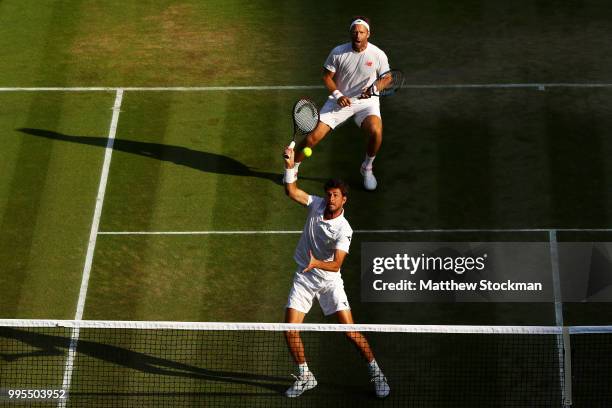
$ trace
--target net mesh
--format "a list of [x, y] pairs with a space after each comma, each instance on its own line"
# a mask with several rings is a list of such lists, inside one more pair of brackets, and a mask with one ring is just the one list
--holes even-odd
[[317, 108], [312, 101], [305, 99], [301, 99], [295, 103], [293, 111], [294, 120], [297, 130], [302, 133], [305, 134], [312, 132], [315, 128], [318, 123], [319, 117]]
[[[553, 327], [310, 325], [260, 325], [135, 322], [52, 322], [11, 321], [0, 324], [0, 406], [186, 407], [190, 406], [233, 407], [389, 406], [402, 407], [561, 407], [568, 384], [564, 384], [564, 366], [560, 330]], [[574, 401], [576, 407], [612, 406], [611, 383], [612, 328], [608, 332], [592, 334], [572, 334], [572, 354]], [[317, 387], [296, 398], [287, 398], [283, 393], [292, 384], [296, 366], [287, 350], [283, 329], [299, 327], [308, 364], [318, 381]], [[364, 359], [345, 335], [348, 330], [359, 330], [366, 336], [392, 391], [386, 399], [377, 399]], [[15, 398], [15, 391], [50, 390], [64, 391], [67, 398]]]
[[571, 343], [572, 353], [571, 359], [573, 379], [573, 402], [575, 407], [612, 407], [612, 329], [608, 327], [601, 327], [594, 330], [574, 330]]

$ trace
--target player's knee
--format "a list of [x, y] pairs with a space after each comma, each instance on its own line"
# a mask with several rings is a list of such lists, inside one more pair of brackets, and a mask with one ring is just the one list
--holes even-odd
[[368, 341], [367, 340], [365, 336], [364, 336], [359, 332], [347, 332], [346, 334], [346, 338], [357, 347], [361, 349], [369, 347]]
[[365, 132], [368, 137], [373, 138], [379, 139], [382, 138], [382, 127], [376, 126], [364, 126], [363, 129]]
[[313, 132], [305, 139], [306, 145], [309, 147], [313, 147], [322, 139], [324, 135], [320, 133], [314, 132]]
[[382, 136], [382, 131], [371, 131], [373, 132], [368, 132], [367, 135], [368, 144], [380, 145], [382, 142], [383, 137]]
[[286, 343], [290, 346], [295, 346], [300, 344], [301, 343], [301, 339], [298, 331], [286, 331], [285, 334]]
[[309, 147], [313, 147], [328, 134], [330, 130], [329, 126], [326, 125], [320, 122], [313, 132], [310, 133], [305, 139], [306, 143]]
[[286, 331], [284, 332], [285, 338], [289, 341], [293, 341], [298, 338], [299, 338], [299, 332], [297, 331], [292, 330], [290, 331]]
[[350, 340], [350, 341], [357, 342], [359, 337], [360, 337], [360, 333], [358, 332], [346, 332], [345, 334], [346, 338]]

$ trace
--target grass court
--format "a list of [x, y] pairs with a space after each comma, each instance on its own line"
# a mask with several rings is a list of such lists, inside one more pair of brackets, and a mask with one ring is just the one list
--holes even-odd
[[[372, 18], [372, 42], [386, 51], [392, 66], [405, 70], [408, 87], [382, 103], [384, 143], [374, 165], [380, 188], [374, 193], [363, 191], [359, 171], [365, 140], [351, 121], [328, 136], [300, 168], [299, 188], [320, 194], [324, 180], [335, 175], [352, 185], [345, 214], [356, 233], [342, 275], [358, 323], [435, 324], [556, 325], [554, 304], [392, 304], [360, 302], [360, 244], [373, 241], [548, 241], [553, 230], [559, 241], [609, 241], [611, 237], [612, 123], [612, 56], [606, 52], [611, 35], [612, 8], [604, 2], [494, 1], [392, 2], [381, 8], [366, 2], [185, 1], [101, 2], [88, 0], [25, 2], [2, 0], [0, 8], [0, 319], [73, 319], [82, 301], [82, 319], [232, 322], [281, 322], [294, 268], [293, 254], [307, 212], [287, 198], [278, 182], [283, 167], [281, 153], [292, 132], [290, 108], [304, 94], [321, 106], [326, 97], [319, 70], [331, 47], [349, 40], [346, 31], [350, 17], [362, 13]], [[603, 304], [563, 304], [565, 325], [612, 325], [612, 306]], [[63, 365], [70, 332], [39, 340], [59, 351], [51, 357]], [[225, 404], [232, 403], [233, 384], [220, 385]], [[306, 322], [329, 322], [315, 306]], [[0, 339], [8, 347], [21, 334], [13, 333]], [[281, 404], [275, 394], [264, 397], [264, 404]], [[61, 367], [45, 381], [62, 381]], [[96, 205], [103, 179], [103, 200], [98, 215]], [[134, 351], [138, 345], [127, 342], [118, 346]], [[107, 149], [110, 134], [115, 138], [112, 151]], [[351, 377], [338, 386], [354, 387]], [[81, 288], [88, 268], [87, 292]], [[125, 366], [114, 369], [132, 376]], [[440, 358], [450, 352], [441, 345]]]

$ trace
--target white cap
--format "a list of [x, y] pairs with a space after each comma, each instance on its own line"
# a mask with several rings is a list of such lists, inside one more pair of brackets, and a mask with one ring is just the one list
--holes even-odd
[[361, 19], [355, 19], [351, 24], [349, 30], [351, 30], [355, 24], [357, 24], [364, 25], [367, 29], [369, 33], [370, 29], [369, 25], [365, 20]]

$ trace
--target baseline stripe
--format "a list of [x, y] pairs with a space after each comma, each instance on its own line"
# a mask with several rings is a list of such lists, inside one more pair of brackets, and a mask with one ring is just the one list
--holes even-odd
[[[611, 228], [587, 228], [583, 229], [577, 228], [521, 228], [517, 229], [391, 229], [369, 230], [353, 230], [357, 234], [393, 234], [391, 233], [404, 234], [435, 233], [545, 233], [549, 234], [554, 231], [561, 232], [612, 232]], [[303, 230], [229, 230], [225, 231], [101, 231], [97, 233], [100, 235], [263, 235], [286, 234], [300, 234]]]
[[[111, 87], [113, 86], [72, 87], [0, 87], [0, 92], [43, 92], [47, 91], [51, 92], [55, 91], [64, 92], [115, 92], [120, 90], [125, 91], [140, 91], [144, 92], [151, 91], [205, 92], [208, 91], [259, 91], [282, 90], [293, 90], [326, 89], [321, 85], [263, 85], [259, 86], [176, 86], [144, 87]], [[408, 89], [500, 89], [511, 88], [544, 90], [547, 88], [608, 88], [612, 87], [612, 83], [485, 83], [481, 84], [411, 84], [405, 85], [401, 88]]]
[[252, 231], [134, 231], [112, 232], [99, 232], [98, 235], [263, 235], [286, 234], [298, 234], [302, 232], [301, 230], [273, 231], [257, 231]]

